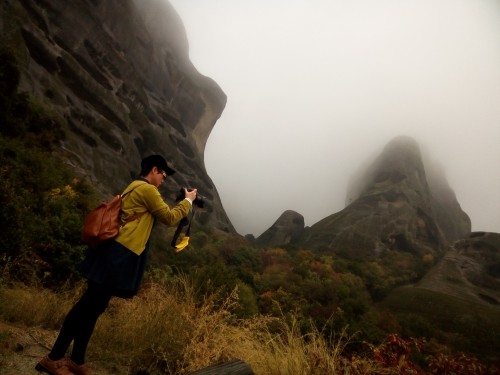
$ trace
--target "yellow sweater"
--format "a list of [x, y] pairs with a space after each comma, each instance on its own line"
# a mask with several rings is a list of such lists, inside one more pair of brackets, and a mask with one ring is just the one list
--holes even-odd
[[[134, 180], [122, 193], [126, 193], [135, 187], [135, 189], [124, 197], [122, 203], [122, 223], [126, 223], [120, 229], [118, 236], [115, 240], [130, 250], [139, 255], [143, 252], [152, 230], [155, 218], [167, 225], [174, 225], [187, 215], [192, 207], [189, 201], [185, 199], [180, 202], [172, 209], [164, 202], [158, 189], [153, 185], [142, 180]], [[136, 220], [126, 221], [135, 215], [139, 216]]]

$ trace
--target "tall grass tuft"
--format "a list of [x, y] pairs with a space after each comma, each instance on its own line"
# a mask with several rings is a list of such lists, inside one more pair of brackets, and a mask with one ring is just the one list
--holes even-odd
[[27, 326], [37, 326], [50, 329], [56, 329], [60, 327], [66, 315], [81, 293], [83, 285], [57, 293], [48, 289], [28, 287], [22, 284], [17, 284], [9, 287], [0, 285], [0, 318], [4, 321], [15, 323], [21, 323]]

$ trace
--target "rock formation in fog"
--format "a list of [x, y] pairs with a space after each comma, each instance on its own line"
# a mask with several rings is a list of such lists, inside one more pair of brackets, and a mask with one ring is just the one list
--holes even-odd
[[[407, 137], [398, 137], [392, 143], [398, 143], [393, 147], [392, 156], [386, 155], [383, 168], [391, 167], [403, 169], [414, 169], [416, 173], [413, 180], [407, 180], [419, 193], [425, 195], [429, 202], [433, 216], [447, 242], [451, 243], [469, 235], [471, 228], [471, 223], [467, 214], [462, 210], [454, 192], [447, 182], [445, 172], [441, 165], [422, 154], [417, 144], [411, 139]], [[364, 170], [360, 171], [351, 182], [347, 195], [347, 204], [359, 198], [375, 178], [382, 178], [376, 162]], [[389, 144], [384, 153], [391, 152]], [[413, 147], [413, 158], [409, 155]], [[404, 156], [405, 149], [409, 154]], [[395, 164], [392, 160], [397, 161]]]
[[435, 255], [443, 253], [447, 245], [460, 238], [467, 236], [470, 232], [470, 220], [460, 207], [442, 172], [435, 168], [428, 173], [424, 165], [418, 144], [410, 137], [397, 137], [388, 144], [380, 155], [371, 165], [352, 185], [348, 195], [349, 203], [346, 208], [321, 220], [305, 230], [298, 242], [309, 248], [336, 252], [348, 258], [353, 258], [377, 254], [386, 249], [410, 252], [419, 255], [430, 254]]

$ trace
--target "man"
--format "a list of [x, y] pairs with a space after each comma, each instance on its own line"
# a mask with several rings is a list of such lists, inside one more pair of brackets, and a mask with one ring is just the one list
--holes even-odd
[[[138, 292], [143, 276], [149, 251], [149, 240], [154, 223], [158, 221], [167, 225], [174, 225], [187, 216], [196, 197], [197, 190], [185, 191], [185, 199], [181, 201], [172, 209], [164, 202], [158, 189], [166, 177], [176, 173], [161, 155], [151, 155], [142, 160], [140, 176], [129, 184], [123, 193], [122, 207], [121, 228], [116, 238], [94, 249], [90, 249], [85, 261], [80, 265], [80, 271], [88, 280], [88, 286], [81, 298], [73, 307], [67, 315], [57, 339], [50, 353], [39, 362], [35, 368], [53, 375], [92, 375], [91, 369], [85, 364], [85, 353], [96, 323], [99, 317], [106, 309], [112, 296], [131, 298]], [[66, 359], [65, 354], [72, 341], [73, 347], [70, 358]]]

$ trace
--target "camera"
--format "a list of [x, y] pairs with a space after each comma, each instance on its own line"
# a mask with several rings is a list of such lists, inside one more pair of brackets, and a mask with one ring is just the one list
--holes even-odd
[[[204, 208], [206, 198], [198, 193], [196, 195], [195, 201], [194, 199], [193, 204], [200, 208]], [[178, 202], [182, 200], [185, 199], [185, 195], [184, 188], [180, 188], [180, 190], [179, 194], [176, 199], [177, 203]], [[185, 189], [189, 192], [193, 190], [193, 188], [187, 188]]]

